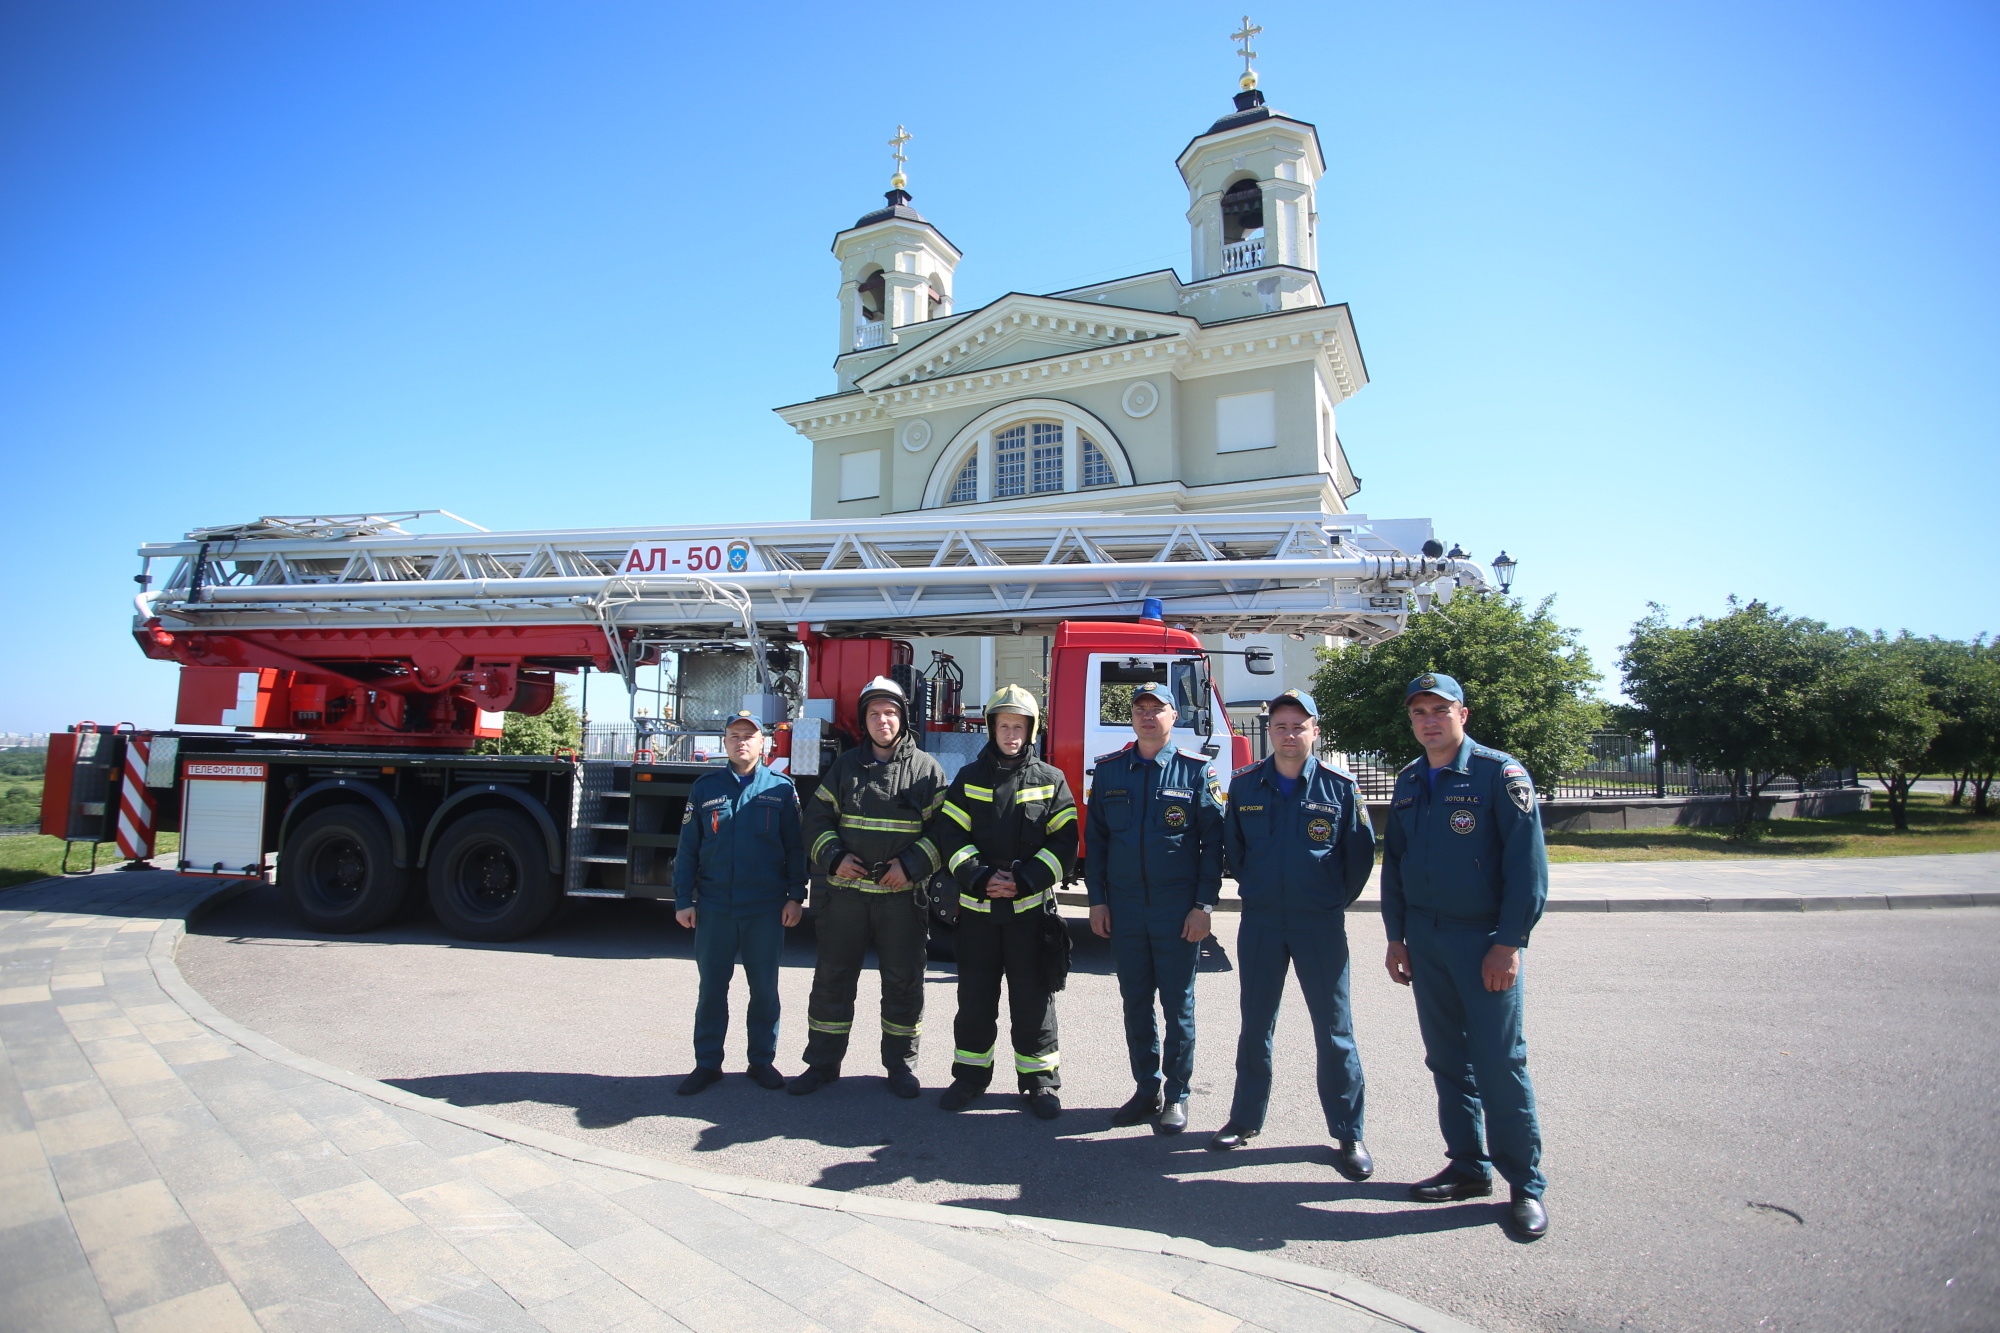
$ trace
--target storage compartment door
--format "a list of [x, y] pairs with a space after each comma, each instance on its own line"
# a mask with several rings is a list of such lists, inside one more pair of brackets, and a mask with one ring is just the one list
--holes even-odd
[[268, 766], [261, 763], [190, 761], [186, 765], [178, 869], [184, 874], [239, 876], [261, 876], [264, 868], [263, 831]]

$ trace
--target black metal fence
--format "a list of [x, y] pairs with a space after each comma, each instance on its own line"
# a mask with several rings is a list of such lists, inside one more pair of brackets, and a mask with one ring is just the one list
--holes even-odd
[[[1652, 742], [1640, 741], [1621, 733], [1605, 732], [1592, 735], [1586, 765], [1539, 789], [1545, 799], [1633, 799], [1747, 795], [1748, 783], [1741, 774], [1703, 771], [1663, 761]], [[1344, 755], [1334, 751], [1328, 756], [1356, 773], [1364, 798], [1385, 801], [1392, 792], [1395, 775], [1407, 758], [1391, 761], [1374, 755]], [[1764, 795], [1859, 787], [1856, 769], [1823, 769], [1802, 779], [1784, 774], [1769, 779], [1762, 788]]]

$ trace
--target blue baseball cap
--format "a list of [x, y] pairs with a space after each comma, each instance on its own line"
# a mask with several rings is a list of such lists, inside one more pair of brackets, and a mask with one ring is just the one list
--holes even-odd
[[729, 726], [737, 722], [748, 722], [756, 726], [760, 733], [767, 731], [769, 726], [758, 712], [750, 710], [740, 710], [734, 716], [727, 719], [722, 730], [726, 731]]
[[1148, 682], [1136, 688], [1132, 697], [1134, 704], [1141, 697], [1152, 697], [1168, 708], [1176, 708], [1175, 701], [1167, 686], [1158, 682]]
[[1427, 672], [1412, 680], [1406, 690], [1405, 701], [1421, 693], [1431, 693], [1455, 703], [1465, 704], [1464, 688], [1453, 678], [1445, 674]]
[[1266, 706], [1266, 715], [1274, 713], [1282, 704], [1302, 709], [1308, 717], [1316, 720], [1318, 715], [1315, 701], [1309, 693], [1292, 688], [1271, 699]]

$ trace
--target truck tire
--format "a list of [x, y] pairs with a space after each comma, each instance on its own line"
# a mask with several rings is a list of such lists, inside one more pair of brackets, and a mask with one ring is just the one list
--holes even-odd
[[447, 827], [432, 850], [427, 871], [428, 895], [433, 912], [446, 931], [460, 938], [484, 942], [510, 941], [530, 934], [546, 922], [560, 902], [560, 889], [548, 868], [542, 834], [524, 815], [506, 810], [487, 809], [470, 813]]
[[375, 810], [356, 805], [337, 805], [310, 814], [288, 833], [278, 866], [278, 883], [300, 921], [310, 930], [329, 933], [358, 933], [378, 928], [396, 914], [405, 901], [412, 875], [394, 865], [391, 838], [385, 822]]

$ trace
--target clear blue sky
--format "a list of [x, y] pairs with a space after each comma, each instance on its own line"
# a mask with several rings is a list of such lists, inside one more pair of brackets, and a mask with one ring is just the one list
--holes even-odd
[[[924, 8], [351, 0], [163, 4], [12, 0], [0, 7], [0, 449], [6, 483], [0, 730], [48, 729], [79, 718], [169, 722], [175, 671], [142, 659], [126, 635], [137, 543], [260, 514], [443, 506], [491, 527], [554, 527], [805, 516], [804, 445], [768, 409], [830, 390], [835, 318], [831, 234], [880, 201], [893, 127], [909, 125], [916, 204], [964, 249], [959, 305], [1187, 262], [1178, 150], [1229, 105], [1238, 4], [1116, 3]], [[1680, 615], [1717, 611], [1732, 592], [1844, 624], [1961, 636], [2000, 627], [1992, 554], [2000, 408], [1995, 147], [2000, 11], [1989, 3], [1259, 3], [1263, 85], [1275, 106], [1318, 125], [1330, 164], [1320, 198], [1325, 290], [1352, 305], [1374, 382], [1340, 414], [1367, 513], [1426, 517], [1485, 559], [1503, 544], [1523, 562], [1518, 592], [1553, 594], [1604, 669], [1649, 599]]]

